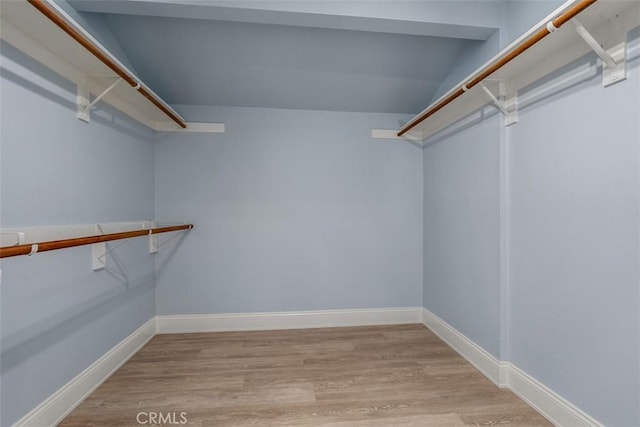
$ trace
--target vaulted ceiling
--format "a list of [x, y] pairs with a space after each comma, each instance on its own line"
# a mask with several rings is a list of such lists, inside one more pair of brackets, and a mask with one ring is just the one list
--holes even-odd
[[416, 113], [427, 105], [461, 55], [490, 37], [499, 27], [501, 1], [333, 1], [298, 0], [294, 1], [140, 0], [69, 0], [70, 4], [91, 22], [100, 22], [139, 76], [170, 104], [214, 105], [369, 112]]

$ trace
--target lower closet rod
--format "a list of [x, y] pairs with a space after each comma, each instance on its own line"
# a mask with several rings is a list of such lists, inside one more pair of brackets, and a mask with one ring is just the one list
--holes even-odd
[[193, 228], [193, 224], [187, 224], [183, 225], [163, 227], [131, 231], [89, 236], [67, 239], [4, 247], [0, 247], [0, 258], [10, 257], [24, 255], [31, 255], [36, 253], [67, 248], [130, 238], [145, 236], [156, 234], [185, 230], [189, 230]]

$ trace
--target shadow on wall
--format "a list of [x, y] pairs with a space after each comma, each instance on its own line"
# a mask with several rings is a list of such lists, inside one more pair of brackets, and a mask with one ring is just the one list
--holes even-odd
[[155, 255], [157, 255], [155, 268], [155, 276], [156, 280], [163, 276], [166, 269], [174, 255], [186, 237], [189, 232], [181, 232], [178, 234], [176, 234], [163, 242], [159, 241], [158, 245], [158, 249], [170, 243], [171, 245], [164, 255], [160, 251]]
[[[518, 94], [518, 110], [523, 110], [556, 97], [568, 97], [582, 90], [585, 84], [591, 84], [594, 79], [602, 80], [602, 65], [596, 54], [592, 52], [578, 59], [550, 74], [545, 76], [528, 86], [520, 90]], [[627, 33], [627, 69], [640, 66], [640, 26]]]
[[[176, 238], [170, 238], [171, 242], [155, 255], [155, 260], [145, 250], [146, 246], [141, 244], [133, 251], [128, 248], [119, 249], [109, 255], [111, 265], [115, 267], [93, 272], [85, 264], [86, 250], [82, 250], [82, 258], [76, 258], [76, 254], [58, 255], [37, 255], [28, 261], [15, 259], [3, 260], [4, 280], [2, 293], [3, 303], [23, 312], [35, 311], [37, 317], [29, 318], [25, 315], [16, 321], [5, 313], [0, 344], [1, 364], [0, 372], [4, 373], [53, 343], [61, 340], [112, 311], [126, 301], [130, 300], [154, 287], [157, 274], [162, 273], [187, 233], [180, 233]], [[0, 65], [0, 77], [48, 101], [56, 104], [68, 111], [70, 121], [76, 120], [76, 84], [60, 76], [4, 41], [0, 41], [1, 60]], [[151, 136], [151, 131], [126, 117], [107, 104], [99, 103], [98, 109], [92, 112], [92, 123], [85, 126], [99, 125], [114, 130], [117, 134], [130, 137], [134, 140], [147, 139]], [[47, 274], [57, 268], [65, 271], [66, 267], [80, 270], [73, 273]], [[12, 286], [27, 286], [21, 293], [7, 287]], [[39, 267], [28, 266], [36, 262]], [[37, 283], [46, 282], [47, 287]], [[47, 257], [46, 261], [38, 258]]]
[[[0, 346], [2, 358], [0, 372], [9, 370], [28, 359], [32, 355], [36, 354], [53, 343], [61, 340], [106, 314], [111, 312], [125, 301], [133, 299], [151, 289], [155, 286], [156, 277], [160, 276], [171, 260], [188, 233], [179, 233], [163, 242], [159, 242], [159, 246], [169, 246], [163, 253], [159, 252], [155, 271], [135, 278], [125, 277], [126, 281], [106, 269], [94, 274], [108, 274], [119, 284], [115, 287], [49, 317], [40, 320], [24, 328], [2, 337]], [[85, 283], [69, 283], [68, 287], [73, 288], [77, 286], [92, 286]]]
[[[581, 90], [585, 84], [589, 84], [595, 79], [601, 79], [602, 73], [602, 67], [595, 53], [590, 53], [545, 76], [519, 91], [518, 96], [518, 110], [522, 111], [537, 104], [544, 102], [555, 97], [571, 96], [572, 94]], [[499, 114], [498, 110], [490, 104], [489, 99], [483, 108], [464, 117], [431, 137], [425, 141], [424, 148], [448, 140], [451, 136], [470, 128], [487, 119]], [[628, 32], [627, 41], [628, 45], [627, 56], [627, 68], [637, 67], [640, 63], [640, 27]]]
[[122, 286], [85, 301], [81, 304], [75, 305], [70, 309], [47, 318], [7, 336], [2, 338], [2, 347], [0, 374], [5, 372], [26, 361], [33, 355], [37, 354], [54, 343], [60, 341], [99, 318], [111, 312], [124, 302], [146, 292], [154, 287], [154, 274], [139, 278], [126, 287]]
[[[2, 84], [2, 226], [9, 227], [84, 224], [151, 219], [154, 215], [154, 168], [152, 131], [106, 104], [100, 103], [92, 114], [91, 125], [76, 120], [76, 86], [6, 43], [1, 41], [0, 79]], [[91, 246], [85, 246], [2, 260], [0, 368], [2, 382], [1, 425], [10, 425], [61, 387], [154, 315], [154, 295], [157, 266], [161, 271], [177, 249], [167, 245], [156, 255], [150, 255], [147, 238], [123, 240], [107, 245], [118, 250], [107, 256], [109, 269], [92, 271]]]
[[[69, 110], [69, 119], [74, 121], [77, 109], [76, 98], [76, 84], [52, 72], [46, 67], [2, 40], [0, 44], [0, 52], [2, 52], [2, 61], [0, 61], [0, 76], [36, 94]], [[114, 108], [103, 102], [99, 102], [97, 108], [91, 111], [91, 121], [101, 125], [106, 125], [120, 132], [133, 137], [149, 137], [147, 132], [141, 132], [140, 126], [133, 126], [125, 120], [118, 118], [121, 114]], [[69, 99], [33, 81], [18, 74], [7, 67], [12, 62], [34, 74], [40, 79], [69, 94]]]
[[495, 116], [499, 113], [493, 106], [484, 106], [478, 111], [473, 112], [457, 121], [446, 128], [435, 134], [424, 142], [423, 149], [437, 144], [446, 141], [451, 137], [465, 130], [473, 127], [487, 119]]

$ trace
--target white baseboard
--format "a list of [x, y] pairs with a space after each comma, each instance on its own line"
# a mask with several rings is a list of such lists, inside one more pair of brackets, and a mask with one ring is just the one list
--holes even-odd
[[15, 423], [12, 427], [36, 427], [56, 425], [75, 408], [157, 333], [201, 332], [308, 328], [397, 324], [420, 323], [422, 307], [411, 307], [409, 308], [392, 308], [293, 312], [201, 315], [157, 316], [151, 319], [39, 405]]
[[56, 425], [157, 333], [176, 333], [257, 330], [296, 329], [313, 328], [420, 323], [424, 324], [498, 386], [508, 388], [557, 426], [586, 426], [603, 427], [600, 423], [540, 382], [509, 362], [501, 362], [447, 323], [426, 309], [416, 307], [394, 308], [261, 313], [202, 315], [159, 315], [147, 322], [94, 363], [16, 423], [13, 427]]
[[505, 383], [501, 381], [501, 365], [499, 360], [444, 321], [427, 309], [422, 308], [422, 323], [475, 367], [484, 375], [494, 383], [500, 387], [506, 387]]
[[502, 362], [507, 372], [508, 384], [508, 388], [544, 416], [555, 425], [560, 426], [583, 426], [604, 427], [602, 424], [534, 378], [514, 365], [508, 362]]
[[14, 424], [14, 427], [33, 426], [33, 427], [52, 426], [57, 424], [121, 366], [155, 335], [155, 320], [153, 317], [73, 379]]
[[526, 402], [556, 426], [585, 427], [602, 427], [602, 424], [537, 380], [511, 363], [500, 361], [454, 328], [427, 309], [422, 309], [422, 323], [479, 370], [483, 374], [501, 388], [507, 388]]
[[303, 329], [312, 328], [335, 327], [420, 323], [422, 307], [408, 307], [406, 308], [390, 308], [335, 310], [253, 313], [197, 315], [160, 315], [156, 316], [157, 333], [163, 334], [170, 333], [180, 333], [259, 330]]

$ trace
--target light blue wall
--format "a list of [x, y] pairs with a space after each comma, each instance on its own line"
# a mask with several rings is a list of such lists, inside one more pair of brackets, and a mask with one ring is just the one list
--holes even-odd
[[449, 135], [433, 141], [424, 150], [424, 283], [423, 300], [424, 306], [493, 354], [498, 357], [500, 346], [500, 241], [499, 168], [500, 156], [499, 135], [500, 125], [497, 115], [483, 118], [479, 114], [468, 118], [467, 126], [462, 126]]
[[103, 16], [96, 14], [79, 12], [66, 0], [54, 0], [68, 15], [86, 30], [112, 54], [131, 71], [137, 73], [112, 31], [107, 24]]
[[591, 61], [591, 78], [520, 111], [520, 124], [509, 128], [511, 225], [510, 242], [510, 360], [608, 426], [640, 426], [640, 309], [640, 102], [640, 31], [635, 31], [636, 59], [630, 63], [629, 80], [608, 88], [603, 88], [593, 55], [568, 67], [563, 76]]
[[[483, 111], [465, 118], [459, 123], [427, 140], [423, 155], [424, 205], [424, 262], [423, 305], [428, 309], [481, 345], [496, 357], [500, 356], [500, 297], [500, 120], [491, 106]], [[436, 100], [499, 52], [503, 45], [504, 33], [497, 30], [487, 41], [472, 43], [460, 52], [457, 60], [431, 101]]]
[[[74, 224], [153, 219], [154, 199], [154, 180], [152, 132], [111, 110], [93, 113], [91, 124], [85, 124], [75, 119], [75, 87], [3, 43], [1, 47], [1, 76], [0, 215], [1, 227]], [[48, 397], [154, 315], [154, 266], [144, 238], [128, 242], [116, 251], [129, 273], [129, 283], [125, 285], [104, 271], [94, 273], [91, 268], [91, 247], [82, 247], [2, 260], [2, 286], [0, 291], [1, 331], [1, 426], [10, 425]]]
[[565, 0], [506, 0], [505, 5], [505, 22], [502, 27], [504, 34], [505, 46], [515, 40], [539, 22], [565, 3]]
[[469, 42], [467, 46], [462, 49], [453, 63], [454, 64], [429, 103], [431, 103], [435, 101], [476, 70], [501, 50], [501, 31], [496, 31], [488, 40], [481, 42], [477, 41]]
[[[595, 76], [520, 111], [520, 122], [505, 133], [497, 115], [471, 116], [464, 126], [433, 139], [423, 152], [406, 143], [370, 139], [370, 128], [396, 128], [403, 115], [232, 108], [178, 107], [190, 121], [225, 121], [227, 134], [161, 134], [155, 135], [110, 110], [95, 115], [89, 126], [74, 119], [75, 87], [2, 44], [0, 180], [0, 220], [2, 227], [101, 222], [153, 218], [193, 221], [197, 226], [171, 255], [149, 256], [144, 239], [131, 241], [118, 250], [131, 276], [127, 286], [104, 272], [91, 272], [89, 247], [3, 260], [0, 308], [2, 329], [0, 425], [10, 425], [155, 314], [180, 314], [415, 306], [421, 303], [500, 359], [511, 361], [607, 425], [640, 425], [640, 266], [640, 195], [639, 60], [632, 61], [629, 81], [604, 90]], [[540, 17], [531, 17], [535, 2], [507, 2], [511, 27], [466, 56], [449, 77], [454, 83]], [[500, 221], [507, 203], [509, 228]], [[158, 270], [158, 289], [154, 291], [154, 259]], [[509, 257], [500, 251], [506, 237]], [[633, 32], [634, 46], [638, 47], [639, 31]], [[591, 55], [577, 66], [595, 60]]]
[[501, 28], [485, 41], [477, 41], [471, 42], [461, 50], [446, 78], [440, 85], [431, 102], [436, 100], [476, 70], [500, 51], [564, 3], [564, 0], [505, 0], [503, 9], [494, 11], [495, 15], [501, 17]]
[[413, 145], [396, 141], [370, 139], [371, 128], [394, 129], [405, 116], [396, 115], [237, 108], [201, 108], [184, 106], [177, 109], [190, 121], [223, 121], [228, 129], [226, 134], [160, 135], [156, 147], [156, 215], [162, 219], [188, 219], [198, 227], [182, 244], [159, 277], [157, 289], [158, 314], [218, 313], [417, 306], [421, 304], [422, 260], [422, 170], [421, 151]]
[[203, 0], [68, 0], [78, 10], [85, 12], [212, 20], [231, 22], [243, 22], [389, 33], [485, 40], [501, 25], [501, 13], [504, 0], [459, 0], [454, 2], [446, 0], [414, 1], [406, 0], [276, 1], [235, 0], [229, 1]]
[[[605, 90], [591, 54], [543, 81], [546, 85], [591, 68], [588, 79], [555, 88], [555, 94], [542, 96], [539, 102], [521, 107], [519, 123], [505, 130], [492, 126], [493, 118], [468, 124], [439, 138], [424, 150], [424, 305], [503, 361], [510, 361], [606, 425], [640, 426], [640, 190], [640, 107], [639, 30], [630, 33], [630, 79]], [[531, 25], [547, 12], [534, 19], [512, 14], [531, 12], [532, 4], [508, 9], [518, 26]], [[531, 95], [543, 86], [534, 84], [520, 96]]]
[[[414, 114], [428, 101], [446, 75], [458, 52], [471, 42], [461, 39], [456, 39], [290, 26], [121, 15], [108, 15], [106, 20], [129, 55], [145, 82], [169, 103], [178, 104], [361, 112]], [[175, 79], [180, 75], [187, 75], [187, 79]]]

